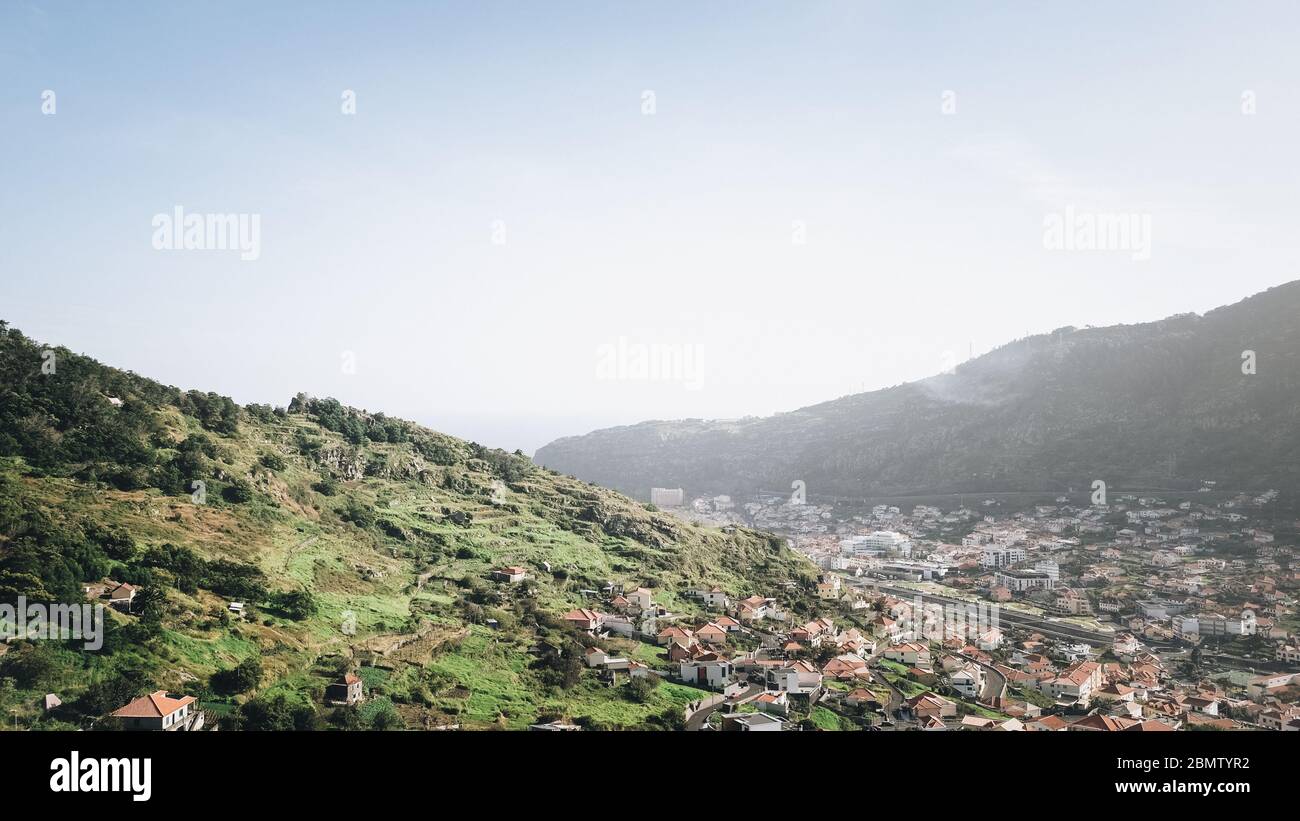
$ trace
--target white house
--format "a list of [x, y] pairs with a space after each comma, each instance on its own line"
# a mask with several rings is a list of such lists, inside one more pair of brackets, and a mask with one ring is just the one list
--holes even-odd
[[627, 600], [643, 611], [653, 608], [653, 595], [651, 591], [644, 587], [640, 587], [624, 595]]
[[1292, 643], [1288, 643], [1278, 646], [1275, 657], [1279, 660], [1292, 665], [1300, 664], [1300, 645]]
[[774, 692], [801, 694], [807, 694], [815, 692], [821, 685], [823, 676], [821, 672], [808, 662], [800, 661], [789, 665], [768, 669], [765, 674], [766, 690]]
[[969, 663], [964, 665], [950, 676], [950, 685], [965, 698], [972, 699], [978, 698], [982, 688], [984, 679], [984, 672], [977, 664]]
[[203, 727], [203, 713], [197, 710], [197, 700], [191, 696], [174, 697], [161, 690], [137, 699], [110, 714], [120, 719], [124, 730], [173, 731], [196, 731]]
[[589, 667], [604, 667], [608, 669], [618, 670], [627, 669], [630, 661], [626, 658], [610, 656], [606, 651], [594, 647], [587, 650], [585, 655], [586, 661]]
[[981, 634], [978, 639], [977, 645], [979, 649], [989, 653], [996, 650], [1002, 645], [1003, 639], [1002, 631], [998, 627], [993, 627]]
[[1131, 633], [1123, 632], [1116, 635], [1113, 641], [1113, 651], [1118, 655], [1133, 655], [1137, 653], [1140, 648], [1140, 643]]
[[681, 681], [713, 689], [722, 689], [733, 674], [733, 667], [731, 663], [723, 658], [714, 660], [699, 660], [683, 661], [679, 663], [678, 677]]
[[723, 731], [783, 731], [787, 723], [776, 716], [763, 712], [755, 712], [753, 713], [740, 713], [724, 716], [722, 726]]
[[928, 668], [931, 662], [929, 647], [921, 644], [912, 642], [908, 642], [889, 647], [883, 655], [887, 660], [906, 665]]
[[1059, 701], [1088, 705], [1095, 690], [1100, 688], [1102, 681], [1102, 666], [1092, 661], [1079, 661], [1069, 666], [1054, 678], [1044, 680], [1040, 685], [1040, 689], [1046, 694]]
[[715, 587], [710, 588], [697, 591], [700, 598], [706, 606], [711, 609], [726, 609], [729, 604], [729, 598], [725, 592], [721, 588]]
[[755, 621], [769, 617], [769, 607], [772, 601], [761, 596], [755, 595], [742, 600], [737, 605], [737, 618], [743, 622]]

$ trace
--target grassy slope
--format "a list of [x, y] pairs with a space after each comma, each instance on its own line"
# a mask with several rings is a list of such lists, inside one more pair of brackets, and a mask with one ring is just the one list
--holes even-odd
[[[585, 717], [610, 726], [630, 726], [701, 695], [690, 688], [664, 684], [641, 703], [597, 683], [589, 672], [578, 687], [559, 690], [543, 686], [530, 668], [530, 648], [551, 633], [536, 617], [592, 602], [578, 591], [613, 583], [654, 586], [657, 600], [677, 612], [694, 608], [682, 593], [698, 583], [718, 584], [735, 595], [776, 594], [778, 582], [793, 579], [806, 584], [814, 568], [767, 535], [740, 530], [730, 534], [681, 523], [610, 491], [534, 467], [504, 483], [465, 443], [447, 438], [457, 457], [445, 466], [424, 464], [409, 444], [373, 442], [353, 446], [305, 412], [259, 420], [242, 412], [234, 435], [216, 435], [174, 406], [159, 403], [156, 411], [171, 443], [202, 433], [218, 446], [206, 505], [153, 488], [130, 490], [31, 468], [21, 457], [0, 458], [0, 473], [27, 504], [69, 521], [85, 519], [126, 528], [142, 550], [166, 543], [190, 548], [206, 559], [231, 559], [259, 566], [273, 590], [310, 589], [320, 606], [317, 614], [298, 623], [259, 607], [250, 621], [222, 623], [226, 600], [202, 588], [192, 595], [169, 589], [163, 635], [151, 642], [109, 655], [62, 651], [57, 669], [25, 690], [0, 689], [4, 712], [18, 708], [22, 724], [37, 721], [36, 699], [53, 690], [67, 701], [113, 670], [139, 670], [139, 689], [161, 687], [213, 696], [203, 688], [211, 674], [255, 655], [267, 671], [259, 692], [288, 691], [317, 702], [332, 669], [324, 662], [335, 655], [383, 672], [370, 691], [392, 697], [408, 725], [523, 726], [541, 716]], [[487, 580], [488, 569], [502, 563], [525, 565], [533, 580], [526, 593]], [[389, 524], [359, 527], [339, 515], [348, 502], [355, 502]], [[232, 505], [219, 492], [226, 482], [243, 479], [255, 490], [250, 501]], [[368, 474], [344, 482], [342, 470], [325, 453], [370, 463]], [[340, 481], [337, 495], [324, 496], [312, 486], [330, 474]], [[272, 471], [258, 461], [266, 454], [280, 455], [286, 466]], [[341, 630], [347, 611], [356, 614], [356, 633]], [[456, 512], [473, 516], [468, 527], [451, 521]], [[471, 623], [498, 617], [499, 631]], [[302, 436], [320, 441], [320, 448], [303, 450]], [[658, 664], [651, 650], [636, 656]], [[0, 556], [8, 540], [0, 533]]]

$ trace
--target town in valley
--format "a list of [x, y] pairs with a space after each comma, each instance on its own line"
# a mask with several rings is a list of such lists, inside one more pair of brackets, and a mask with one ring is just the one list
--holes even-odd
[[[651, 590], [616, 591], [565, 617], [593, 637], [653, 639], [661, 652], [625, 659], [593, 646], [588, 663], [606, 677], [661, 675], [711, 691], [689, 709], [688, 728], [749, 731], [850, 730], [1102, 731], [1300, 730], [1300, 615], [1296, 611], [1293, 537], [1300, 522], [1275, 510], [1277, 493], [1227, 494], [1206, 482], [1200, 492], [1177, 496], [1120, 492], [1106, 505], [1090, 504], [1086, 494], [1060, 495], [1030, 505], [1018, 494], [968, 495], [944, 505], [805, 500], [769, 494], [743, 501], [724, 495], [688, 498], [681, 489], [655, 488], [651, 496], [665, 511], [716, 527], [754, 526], [780, 534], [822, 570], [815, 594], [820, 615], [808, 620], [792, 617], [782, 603], [794, 591], [766, 590], [733, 596], [718, 588], [693, 590], [696, 614], [674, 614], [655, 606]], [[968, 621], [926, 617], [923, 612], [984, 614]]]

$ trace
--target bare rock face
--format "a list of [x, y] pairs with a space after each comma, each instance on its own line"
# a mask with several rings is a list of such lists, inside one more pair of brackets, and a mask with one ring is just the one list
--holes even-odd
[[368, 477], [399, 481], [417, 481], [428, 484], [432, 481], [430, 469], [425, 460], [417, 453], [403, 453], [375, 456], [356, 448], [328, 447], [317, 452], [315, 459], [317, 466], [328, 471], [333, 477], [347, 481]]
[[348, 481], [359, 479], [365, 475], [367, 463], [367, 459], [364, 453], [351, 449], [339, 447], [321, 449], [316, 455], [316, 463], [330, 472], [332, 476]]
[[412, 453], [391, 457], [379, 466], [378, 475], [391, 480], [418, 481], [425, 483], [431, 482], [429, 469], [421, 455]]

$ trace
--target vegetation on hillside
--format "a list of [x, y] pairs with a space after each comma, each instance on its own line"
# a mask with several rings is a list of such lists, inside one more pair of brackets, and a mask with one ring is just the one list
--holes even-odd
[[[485, 448], [400, 420], [299, 393], [285, 407], [240, 406], [225, 397], [166, 386], [59, 348], [46, 348], [0, 322], [0, 602], [83, 602], [85, 586], [108, 579], [142, 588], [130, 612], [109, 611], [104, 648], [89, 652], [80, 641], [14, 641], [0, 645], [0, 708], [30, 727], [113, 727], [103, 715], [154, 688], [195, 694], [224, 728], [281, 729], [520, 726], [555, 717], [601, 727], [674, 726], [699, 691], [677, 685], [606, 687], [582, 666], [580, 652], [595, 639], [572, 631], [559, 617], [570, 607], [594, 605], [590, 592], [614, 584], [651, 587], [661, 605], [688, 612], [696, 606], [683, 593], [700, 584], [717, 584], [736, 595], [773, 594], [782, 581], [806, 591], [816, 571], [772, 536], [743, 529], [717, 531], [686, 524], [602, 488], [540, 468], [521, 454]], [[325, 685], [347, 670], [368, 671], [366, 709], [326, 708]], [[513, 585], [492, 581], [490, 570], [503, 564], [524, 566], [529, 580]], [[36, 706], [45, 693], [58, 693], [64, 706], [45, 715]]]

